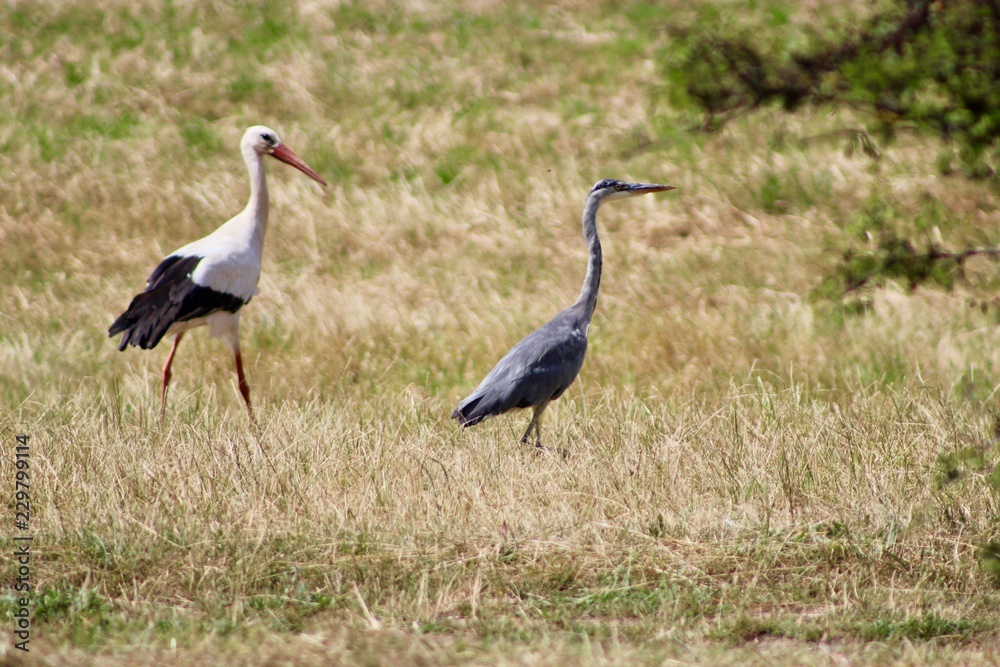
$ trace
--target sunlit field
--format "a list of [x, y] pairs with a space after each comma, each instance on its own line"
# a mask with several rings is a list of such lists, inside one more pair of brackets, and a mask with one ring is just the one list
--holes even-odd
[[[1000, 237], [996, 185], [940, 173], [937, 141], [904, 130], [877, 160], [848, 148], [842, 132], [864, 122], [848, 112], [763, 110], [705, 134], [692, 110], [677, 107], [665, 65], [674, 55], [670, 26], [702, 20], [764, 22], [776, 2], [722, 2], [717, 13], [697, 3], [312, 2], [77, 2], [3, 2], [0, 15], [0, 480], [7, 496], [1, 539], [0, 663], [106, 665], [466, 665], [709, 664], [713, 665], [996, 664], [1000, 599], [984, 548], [998, 535], [996, 460], [1000, 341], [993, 260], [973, 257], [952, 289], [892, 282], [841, 296], [820, 289], [848, 248], [864, 253], [874, 223], [958, 247], [993, 245]], [[268, 158], [271, 208], [259, 294], [242, 312], [242, 348], [258, 421], [248, 420], [226, 346], [197, 329], [179, 347], [165, 416], [160, 420], [160, 371], [170, 346], [120, 352], [106, 331], [164, 255], [212, 230], [244, 207], [250, 187], [237, 144], [245, 128], [265, 123], [331, 184], [326, 188]], [[545, 412], [544, 442], [569, 451], [566, 459], [519, 444], [531, 412], [515, 412], [462, 431], [449, 414], [513, 344], [577, 298], [587, 262], [579, 220], [585, 195], [601, 177], [673, 184], [678, 190], [604, 205], [599, 216], [605, 271], [585, 365], [577, 382]], [[29, 434], [32, 555], [30, 654], [15, 649], [15, 436]], [[788, 29], [868, 10], [846, 4], [793, 3]]]

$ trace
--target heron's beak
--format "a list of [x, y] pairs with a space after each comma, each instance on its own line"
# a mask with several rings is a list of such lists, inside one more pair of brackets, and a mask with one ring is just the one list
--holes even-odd
[[677, 186], [655, 184], [637, 183], [635, 184], [631, 184], [628, 189], [629, 194], [633, 194], [637, 195], [642, 194], [661, 192], [677, 189]]
[[271, 155], [281, 161], [294, 167], [304, 173], [324, 186], [329, 185], [323, 178], [296, 155], [293, 151], [283, 144], [279, 144], [271, 153]]

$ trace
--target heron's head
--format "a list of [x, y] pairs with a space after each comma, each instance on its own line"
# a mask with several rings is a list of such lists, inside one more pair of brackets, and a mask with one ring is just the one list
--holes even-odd
[[673, 190], [677, 186], [643, 183], [631, 183], [613, 179], [603, 179], [595, 184], [588, 196], [598, 198], [602, 200], [612, 200], [652, 193]]
[[259, 125], [248, 128], [244, 134], [241, 144], [244, 154], [252, 151], [259, 155], [269, 155], [294, 167], [326, 187], [327, 182], [321, 177], [290, 149], [282, 143], [280, 138], [275, 131], [265, 126]]

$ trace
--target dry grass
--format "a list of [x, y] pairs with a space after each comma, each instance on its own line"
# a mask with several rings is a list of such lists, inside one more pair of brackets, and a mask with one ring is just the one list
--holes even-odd
[[[251, 10], [224, 3], [112, 3], [79, 2], [8, 3], [0, 9], [0, 275], [0, 435], [32, 434], [38, 562], [31, 664], [131, 664], [154, 655], [160, 664], [793, 664], [991, 664], [997, 660], [996, 592], [980, 565], [979, 548], [997, 537], [994, 424], [1000, 368], [994, 310], [968, 307], [991, 291], [996, 273], [988, 261], [970, 263], [970, 280], [950, 291], [890, 287], [874, 293], [864, 315], [810, 295], [846, 245], [864, 246], [864, 216], [886, 206], [901, 226], [928, 219], [950, 246], [996, 237], [1000, 218], [990, 186], [934, 175], [935, 143], [905, 135], [879, 165], [812, 137], [858, 121], [838, 115], [755, 116], [711, 137], [686, 131], [682, 113], [664, 106], [656, 61], [672, 47], [661, 26], [692, 17], [642, 5], [478, 3], [276, 3]], [[119, 352], [104, 332], [160, 257], [217, 225], [242, 206], [247, 187], [235, 146], [245, 126], [268, 123], [333, 185], [324, 192], [292, 170], [271, 163], [272, 212], [260, 294], [244, 312], [243, 342], [261, 425], [247, 423], [223, 346], [194, 333], [179, 352], [167, 420], [158, 424], [158, 372], [167, 350]], [[682, 189], [602, 209], [606, 275], [582, 378], [546, 415], [545, 437], [573, 452], [568, 460], [535, 455], [516, 444], [526, 416], [503, 417], [461, 433], [446, 416], [511, 344], [575, 298], [586, 260], [578, 222], [584, 193], [601, 176], [670, 182]], [[4, 571], [12, 568], [10, 534], [1, 538]], [[5, 642], [2, 661], [21, 658]]]

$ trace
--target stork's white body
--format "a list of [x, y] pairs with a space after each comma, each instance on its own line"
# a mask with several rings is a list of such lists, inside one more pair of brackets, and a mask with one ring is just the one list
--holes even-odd
[[[241, 146], [250, 176], [251, 189], [250, 198], [245, 209], [207, 236], [190, 243], [173, 252], [171, 256], [202, 258], [189, 277], [195, 284], [237, 297], [246, 303], [259, 292], [258, 286], [261, 270], [263, 247], [269, 212], [269, 199], [262, 154], [247, 143], [248, 131]], [[200, 326], [208, 326], [211, 338], [221, 338], [234, 353], [239, 350], [239, 332], [240, 312], [218, 311], [207, 316], [173, 323], [166, 335], [181, 333]]]
[[269, 199], [262, 154], [255, 149], [252, 141], [254, 128], [250, 128], [244, 136], [241, 147], [250, 177], [250, 197], [246, 208], [209, 235], [186, 245], [170, 254], [182, 256], [199, 256], [203, 258], [191, 277], [198, 284], [248, 300], [257, 293], [264, 241], [268, 219]]

